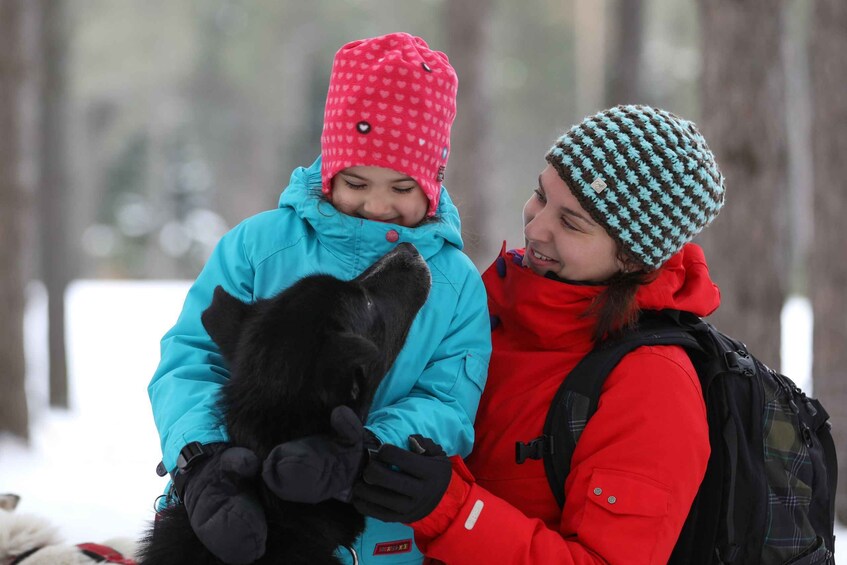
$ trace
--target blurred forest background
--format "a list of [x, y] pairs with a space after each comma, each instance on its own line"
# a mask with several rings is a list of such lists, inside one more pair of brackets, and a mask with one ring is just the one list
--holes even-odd
[[[723, 330], [740, 338], [768, 365], [779, 367], [779, 311], [789, 295], [808, 296], [814, 311], [814, 387], [831, 413], [842, 477], [847, 477], [847, 256], [844, 241], [847, 212], [847, 1], [838, 0], [421, 0], [412, 3], [384, 0], [0, 0], [0, 365], [0, 432], [29, 436], [22, 329], [26, 284], [39, 280], [49, 295], [50, 405], [68, 405], [64, 342], [64, 292], [69, 282], [79, 278], [188, 279], [195, 277], [219, 237], [246, 216], [274, 207], [293, 167], [310, 164], [317, 155], [331, 56], [347, 40], [406, 30], [448, 54], [459, 74], [459, 106], [446, 182], [463, 216], [466, 250], [481, 270], [493, 259], [503, 240], [522, 246], [520, 214], [553, 139], [583, 116], [617, 103], [644, 103], [663, 107], [698, 123], [716, 154], [728, 182], [727, 207], [699, 241], [706, 249], [714, 278], [722, 288], [723, 306], [713, 321]], [[842, 523], [847, 523], [847, 480], [841, 480], [838, 508]]]

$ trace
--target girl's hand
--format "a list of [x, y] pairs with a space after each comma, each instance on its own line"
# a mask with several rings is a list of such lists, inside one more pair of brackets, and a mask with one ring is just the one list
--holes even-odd
[[367, 432], [354, 412], [346, 405], [334, 409], [331, 415], [331, 424], [334, 432], [333, 436], [316, 435], [290, 441], [276, 446], [264, 461], [262, 477], [267, 487], [283, 500], [305, 503], [317, 503], [334, 498], [348, 502], [354, 480], [358, 477], [364, 457]]
[[223, 443], [204, 446], [211, 455], [190, 469], [183, 481], [184, 491], [181, 495], [193, 530], [204, 546], [222, 562], [232, 565], [244, 565], [255, 561], [264, 555], [266, 547], [267, 525], [263, 507], [259, 501], [255, 486], [255, 480], [260, 470], [260, 459], [251, 451], [242, 447], [231, 447]]

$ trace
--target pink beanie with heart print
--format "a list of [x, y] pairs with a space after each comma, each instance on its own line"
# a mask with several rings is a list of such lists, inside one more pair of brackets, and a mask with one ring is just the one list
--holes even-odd
[[355, 166], [374, 166], [392, 169], [414, 178], [429, 200], [428, 216], [434, 215], [438, 205], [440, 190], [450, 150], [450, 132], [456, 113], [457, 76], [444, 53], [431, 50], [423, 39], [404, 33], [393, 33], [384, 36], [354, 41], [343, 46], [335, 55], [329, 83], [321, 142], [322, 164], [321, 174], [323, 194], [330, 196], [332, 179], [340, 170]]

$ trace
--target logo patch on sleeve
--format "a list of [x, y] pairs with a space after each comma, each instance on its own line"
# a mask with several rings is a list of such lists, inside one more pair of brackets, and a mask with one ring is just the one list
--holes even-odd
[[378, 543], [375, 546], [373, 555], [381, 555], [405, 553], [411, 552], [412, 548], [412, 541], [410, 538], [405, 540]]

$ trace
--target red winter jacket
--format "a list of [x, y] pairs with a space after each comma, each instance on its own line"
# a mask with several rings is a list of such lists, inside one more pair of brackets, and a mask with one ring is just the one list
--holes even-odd
[[[520, 252], [508, 252], [483, 274], [495, 325], [492, 334], [493, 349], [489, 375], [475, 423], [476, 443], [466, 462], [473, 476], [454, 460], [454, 477], [443, 500], [429, 516], [414, 524], [418, 545], [430, 558], [452, 564], [666, 564], [704, 474], [709, 454], [708, 430], [702, 393], [697, 376], [685, 352], [677, 346], [643, 346], [624, 357], [605, 383], [597, 412], [592, 416], [579, 439], [565, 486], [566, 504], [560, 511], [548, 484], [542, 460], [529, 460], [519, 466], [515, 461], [515, 442], [526, 442], [541, 435], [546, 413], [562, 379], [592, 347], [593, 319], [582, 316], [603, 286], [566, 284], [539, 276], [519, 265]], [[711, 282], [701, 248], [690, 243], [662, 267], [656, 280], [640, 289], [636, 297], [641, 309], [673, 308], [708, 316], [719, 304], [719, 289]]]

